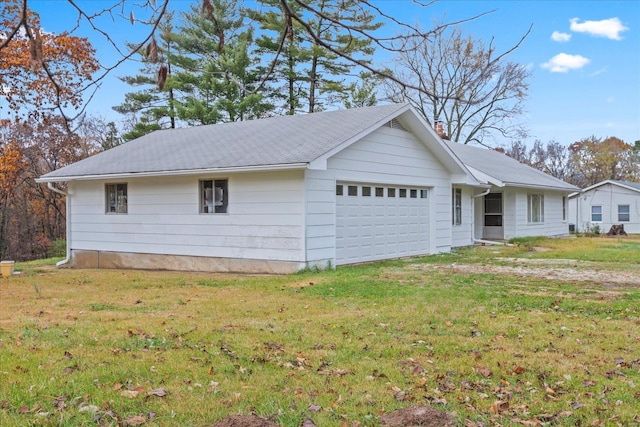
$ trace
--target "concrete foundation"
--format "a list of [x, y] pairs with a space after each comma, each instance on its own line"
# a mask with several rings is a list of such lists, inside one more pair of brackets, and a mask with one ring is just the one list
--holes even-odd
[[75, 268], [131, 269], [213, 272], [264, 274], [289, 274], [300, 270], [305, 267], [304, 263], [283, 261], [260, 260], [255, 259], [219, 258], [173, 255], [115, 252], [80, 250], [72, 250], [71, 266]]

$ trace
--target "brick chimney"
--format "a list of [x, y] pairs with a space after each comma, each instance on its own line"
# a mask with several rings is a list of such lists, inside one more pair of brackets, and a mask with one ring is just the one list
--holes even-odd
[[444, 130], [444, 123], [441, 121], [436, 121], [435, 124], [434, 128], [437, 134], [443, 139], [447, 140], [449, 139]]

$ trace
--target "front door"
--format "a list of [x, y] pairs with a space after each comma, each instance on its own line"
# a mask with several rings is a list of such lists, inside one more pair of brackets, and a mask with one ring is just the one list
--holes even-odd
[[486, 239], [498, 240], [503, 239], [504, 234], [503, 225], [503, 206], [502, 193], [490, 193], [484, 196], [484, 213], [483, 218], [484, 222], [483, 233], [483, 238]]

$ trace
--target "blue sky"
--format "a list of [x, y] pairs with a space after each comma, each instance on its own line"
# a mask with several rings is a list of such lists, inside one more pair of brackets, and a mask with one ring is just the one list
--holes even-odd
[[[493, 10], [490, 14], [462, 25], [463, 32], [488, 42], [493, 38], [498, 51], [504, 51], [518, 42], [532, 24], [532, 31], [520, 48], [508, 56], [508, 60], [526, 65], [532, 73], [525, 115], [522, 120], [531, 134], [529, 142], [539, 138], [544, 143], [554, 140], [566, 145], [593, 135], [599, 137], [616, 136], [631, 144], [640, 138], [640, 1], [495, 1], [445, 0], [425, 8], [418, 6], [410, 0], [377, 0], [376, 4], [386, 12], [405, 22], [429, 27], [434, 20], [455, 21]], [[110, 109], [121, 102], [131, 87], [118, 81], [117, 76], [135, 74], [138, 65], [132, 64], [117, 70], [108, 76], [88, 108], [89, 113], [117, 121], [122, 117]], [[45, 30], [57, 32], [74, 26], [75, 17], [65, 0], [30, 0], [31, 7], [40, 14]], [[131, 25], [126, 20], [105, 21], [110, 34], [119, 40], [137, 41], [142, 29], [140, 25]], [[95, 34], [90, 38], [101, 58], [108, 58], [115, 53], [104, 40], [96, 39]], [[171, 0], [170, 9], [186, 9], [193, 2], [186, 0]], [[80, 6], [90, 4], [94, 8], [108, 1], [79, 1]]]

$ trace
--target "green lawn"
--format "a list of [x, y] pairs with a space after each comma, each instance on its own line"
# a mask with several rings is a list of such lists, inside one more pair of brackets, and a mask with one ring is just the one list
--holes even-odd
[[[429, 405], [452, 414], [460, 426], [508, 425], [638, 425], [640, 393], [640, 236], [625, 239], [581, 238], [551, 240], [543, 239], [513, 247], [477, 247], [434, 256], [339, 268], [335, 271], [307, 272], [286, 276], [219, 275], [195, 273], [56, 269], [44, 264], [16, 264], [22, 274], [0, 281], [0, 426], [45, 425], [109, 425], [206, 426], [231, 414], [255, 414], [273, 419], [283, 426], [300, 426], [307, 417], [320, 426], [376, 426], [380, 415], [411, 405]], [[576, 277], [540, 278], [534, 270], [547, 266], [553, 269], [571, 268]], [[526, 274], [493, 270], [525, 262]], [[611, 280], [588, 280], [604, 272]], [[620, 272], [624, 280], [612, 280]]]

